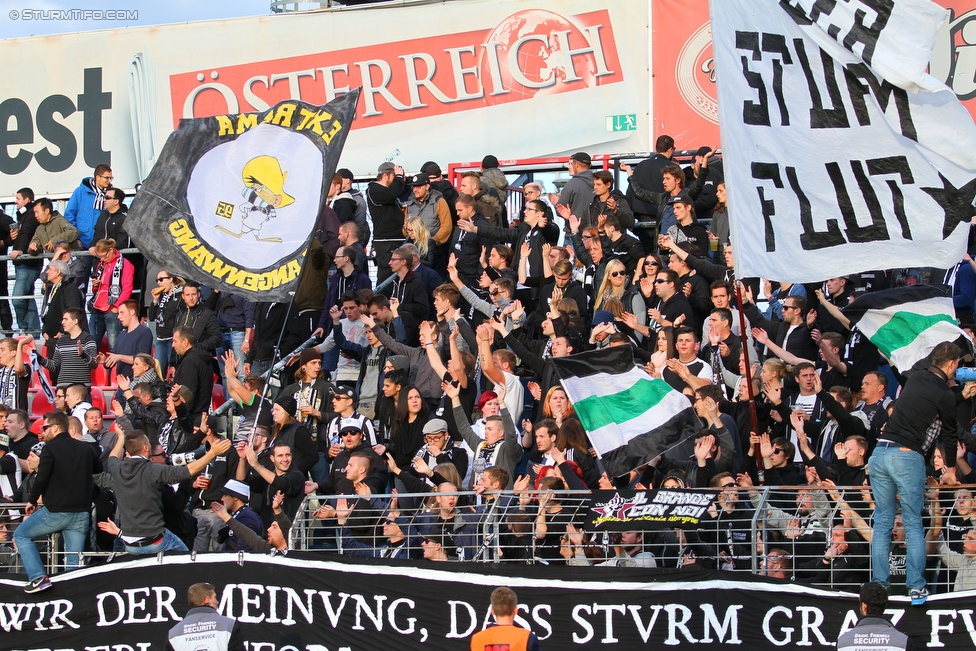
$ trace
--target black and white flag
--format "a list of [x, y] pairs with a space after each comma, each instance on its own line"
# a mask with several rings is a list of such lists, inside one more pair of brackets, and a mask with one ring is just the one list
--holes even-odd
[[806, 283], [878, 268], [924, 266], [945, 267], [961, 259], [965, 249], [976, 190], [976, 125], [952, 91], [925, 71], [946, 11], [928, 0], [848, 0], [828, 3], [817, 0], [710, 0], [711, 18], [727, 188], [737, 275]]

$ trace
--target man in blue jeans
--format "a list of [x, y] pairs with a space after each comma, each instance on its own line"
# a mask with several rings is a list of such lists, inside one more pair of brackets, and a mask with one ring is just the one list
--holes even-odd
[[[14, 539], [29, 581], [24, 591], [29, 594], [39, 592], [52, 587], [33, 539], [60, 532], [63, 537], [68, 568], [78, 566], [89, 528], [93, 488], [93, 474], [103, 471], [101, 460], [91, 445], [71, 438], [68, 433], [67, 417], [58, 411], [45, 414], [43, 428], [47, 441], [40, 455], [36, 477], [27, 500], [27, 517], [14, 533]], [[38, 502], [42, 497], [44, 505], [38, 509]]]
[[[944, 342], [935, 347], [931, 355], [931, 366], [910, 375], [869, 460], [870, 482], [876, 505], [872, 543], [872, 580], [888, 588], [890, 575], [889, 560], [891, 537], [898, 501], [901, 507], [907, 544], [906, 561], [906, 585], [913, 605], [923, 605], [929, 594], [924, 576], [926, 553], [922, 516], [926, 475], [925, 456], [940, 437], [945, 449], [944, 458], [947, 469], [942, 479], [943, 483], [955, 483], [955, 469], [958, 429], [956, 414], [956, 397], [948, 384], [955, 374], [962, 352], [954, 343]], [[976, 394], [976, 383], [969, 383], [963, 388], [962, 395], [968, 398]]]
[[[232, 444], [227, 438], [212, 445], [206, 454], [184, 465], [166, 465], [153, 462], [152, 448], [149, 439], [143, 432], [137, 430], [119, 439], [109, 456], [108, 469], [114, 479], [118, 516], [123, 528], [120, 534], [126, 552], [135, 555], [150, 555], [165, 551], [188, 551], [184, 543], [173, 533], [165, 528], [162, 510], [161, 486], [183, 482], [200, 473], [218, 456], [227, 452]], [[122, 460], [123, 446], [128, 457]]]

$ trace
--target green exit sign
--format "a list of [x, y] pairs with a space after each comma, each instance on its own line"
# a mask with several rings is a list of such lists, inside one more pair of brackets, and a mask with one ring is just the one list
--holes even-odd
[[621, 114], [606, 117], [606, 128], [607, 132], [637, 131], [637, 123], [637, 114]]

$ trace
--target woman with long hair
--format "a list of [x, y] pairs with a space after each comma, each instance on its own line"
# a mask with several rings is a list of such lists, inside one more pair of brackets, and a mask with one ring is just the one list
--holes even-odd
[[92, 275], [91, 287], [93, 294], [90, 305], [90, 317], [89, 328], [97, 346], [101, 344], [102, 336], [107, 333], [109, 348], [114, 348], [116, 339], [121, 330], [121, 325], [118, 319], [118, 307], [132, 296], [134, 273], [134, 268], [131, 262], [124, 259], [115, 247], [115, 239], [105, 239], [97, 242], [93, 248], [99, 261]]
[[543, 404], [543, 413], [545, 417], [553, 419], [559, 428], [568, 418], [577, 418], [572, 405], [566, 393], [561, 386], [556, 385], [550, 388], [545, 397]]
[[667, 360], [677, 357], [674, 340], [672, 327], [668, 326], [662, 328], [656, 334], [652, 335], [656, 341], [656, 345], [654, 351], [651, 356], [651, 361], [647, 368], [648, 372], [654, 377], [660, 377], [663, 370], [667, 365]]
[[584, 429], [579, 420], [575, 418], [567, 418], [559, 429], [555, 445], [565, 456], [567, 461], [573, 461], [580, 469], [582, 473], [582, 479], [588, 488], [595, 490], [599, 488], [599, 475], [597, 471], [593, 456], [590, 451], [591, 446]]
[[627, 291], [629, 278], [624, 263], [616, 259], [611, 259], [607, 263], [601, 284], [594, 296], [593, 311], [599, 310], [604, 303], [610, 298], [622, 299]]
[[392, 454], [397, 465], [403, 468], [409, 467], [413, 457], [423, 444], [424, 440], [423, 428], [430, 418], [430, 412], [418, 388], [413, 385], [407, 385], [402, 388], [398, 401], [390, 434]]
[[156, 323], [156, 341], [154, 347], [154, 355], [161, 368], [166, 370], [169, 366], [172, 353], [172, 338], [178, 315], [183, 304], [182, 295], [184, 280], [161, 268], [156, 275], [156, 286], [152, 291], [153, 301], [148, 310], [148, 317]]
[[407, 238], [405, 243], [411, 243], [417, 246], [420, 253], [420, 262], [428, 266], [432, 265], [436, 250], [436, 244], [430, 234], [423, 220], [419, 217], [411, 217], [406, 220], [403, 231]]

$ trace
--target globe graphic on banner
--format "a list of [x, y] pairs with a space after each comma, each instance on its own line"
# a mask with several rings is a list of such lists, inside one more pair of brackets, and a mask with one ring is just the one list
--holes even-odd
[[[480, 56], [479, 66], [487, 104], [493, 105], [529, 99], [538, 95], [553, 94], [597, 85], [596, 63], [591, 54], [572, 57], [563, 48], [558, 34], [568, 32], [569, 47], [573, 50], [588, 48], [588, 41], [579, 28], [563, 16], [544, 10], [527, 10], [510, 15], [492, 31], [485, 43], [494, 43], [500, 77], [508, 93], [491, 94], [499, 89], [492, 87], [494, 77], [488, 57], [483, 50]], [[580, 78], [574, 81], [566, 82], [567, 78]], [[511, 66], [518, 66], [514, 72]]]

